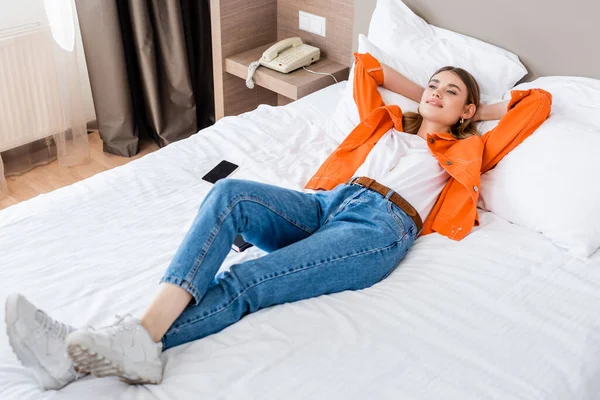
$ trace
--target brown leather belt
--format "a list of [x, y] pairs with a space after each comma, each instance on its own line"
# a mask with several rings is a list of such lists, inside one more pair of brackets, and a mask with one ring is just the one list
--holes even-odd
[[[389, 200], [400, 207], [408, 216], [410, 216], [415, 223], [417, 228], [417, 234], [422, 230], [422, 221], [416, 209], [398, 193], [394, 191], [390, 197]], [[357, 177], [349, 180], [346, 184], [357, 184], [379, 193], [385, 198], [391, 189], [377, 182], [373, 179], [368, 177]]]

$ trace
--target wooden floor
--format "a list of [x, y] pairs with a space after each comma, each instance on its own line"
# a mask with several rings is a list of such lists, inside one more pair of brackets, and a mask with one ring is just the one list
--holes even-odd
[[24, 174], [6, 178], [10, 195], [3, 197], [0, 193], [0, 210], [36, 196], [42, 193], [46, 193], [92, 176], [99, 173], [127, 163], [159, 149], [158, 145], [149, 140], [141, 141], [140, 146], [140, 152], [135, 156], [130, 158], [113, 155], [102, 151], [102, 143], [98, 131], [88, 135], [90, 150], [90, 159], [82, 165], [71, 167], [60, 166], [57, 160], [47, 165], [38, 167]]

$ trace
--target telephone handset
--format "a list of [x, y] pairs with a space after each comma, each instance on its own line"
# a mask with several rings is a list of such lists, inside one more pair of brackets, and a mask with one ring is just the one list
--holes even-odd
[[266, 50], [260, 60], [260, 64], [272, 69], [283, 73], [287, 73], [303, 66], [306, 66], [318, 60], [320, 56], [320, 49], [303, 43], [299, 37], [293, 37], [281, 41], [275, 44]]
[[288, 73], [302, 67], [307, 66], [314, 62], [318, 61], [320, 57], [320, 49], [303, 43], [299, 37], [292, 37], [281, 41], [268, 48], [263, 54], [260, 60], [250, 64], [248, 68], [248, 75], [246, 83], [249, 88], [254, 88], [254, 83], [252, 78], [256, 69], [261, 65], [279, 72]]

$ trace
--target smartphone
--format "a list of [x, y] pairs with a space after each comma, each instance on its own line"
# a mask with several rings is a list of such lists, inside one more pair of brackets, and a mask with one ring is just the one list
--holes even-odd
[[216, 166], [205, 175], [201, 178], [206, 181], [214, 184], [219, 180], [224, 178], [228, 176], [235, 171], [239, 166], [229, 161], [223, 160]]
[[239, 234], [235, 237], [233, 245], [232, 243], [232, 249], [237, 252], [242, 252], [249, 248], [253, 246], [251, 243], [245, 241], [243, 237]]

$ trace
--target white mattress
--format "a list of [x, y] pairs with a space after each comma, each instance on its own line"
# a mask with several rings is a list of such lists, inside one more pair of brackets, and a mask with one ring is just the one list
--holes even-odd
[[[5, 332], [0, 333], [0, 399], [119, 399], [494, 399], [600, 399], [600, 252], [586, 263], [573, 258], [540, 235], [511, 224], [490, 213], [481, 212], [481, 225], [459, 243], [435, 234], [419, 238], [398, 268], [385, 280], [368, 289], [327, 295], [259, 310], [215, 335], [165, 351], [165, 378], [161, 385], [129, 386], [113, 378], [84, 378], [57, 392], [41, 392], [10, 350]], [[114, 314], [140, 314], [153, 296], [158, 282], [211, 186], [199, 178], [224, 158], [242, 166], [231, 177], [256, 180], [299, 190], [338, 143], [324, 129], [346, 83], [340, 83], [284, 107], [262, 107], [236, 118], [227, 118], [194, 136], [132, 162], [67, 187], [0, 211], [0, 302], [11, 292], [21, 292], [56, 318], [76, 326], [112, 324]], [[232, 251], [222, 267], [265, 254], [254, 247], [241, 254]]]

